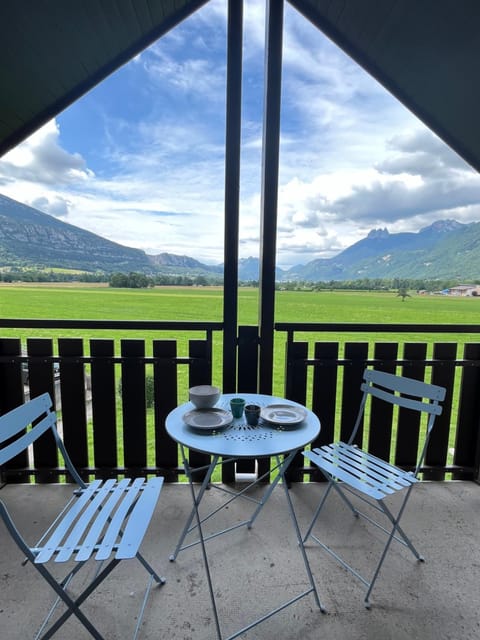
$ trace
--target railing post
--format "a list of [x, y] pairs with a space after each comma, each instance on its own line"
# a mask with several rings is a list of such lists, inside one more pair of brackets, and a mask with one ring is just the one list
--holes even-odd
[[111, 471], [118, 467], [118, 447], [116, 407], [115, 366], [114, 362], [115, 350], [114, 340], [108, 339], [92, 339], [90, 343], [91, 365], [91, 384], [94, 462], [98, 477], [104, 478], [116, 475]]
[[[28, 368], [30, 397], [32, 398], [48, 392], [55, 406], [56, 399], [53, 363], [53, 340], [46, 338], [28, 338], [27, 343], [27, 352], [31, 360]], [[58, 450], [52, 434], [47, 434], [33, 445], [34, 454], [33, 458], [37, 481], [47, 483], [60, 481], [57, 471], [58, 463]]]
[[[467, 365], [462, 370], [455, 444], [454, 463], [460, 469], [453, 474], [453, 480], [474, 480], [480, 483], [480, 367]], [[480, 343], [465, 344], [464, 351], [464, 360], [480, 361]], [[469, 471], [463, 471], [462, 467], [473, 468], [473, 473]]]
[[[87, 408], [85, 366], [83, 362], [83, 338], [60, 338], [58, 342], [60, 361], [58, 380], [55, 380], [55, 384], [59, 383], [62, 413], [63, 439], [75, 467], [81, 472], [84, 479], [88, 481], [88, 474], [82, 471], [89, 466], [87, 427]], [[57, 405], [57, 410], [61, 408]]]
[[[307, 375], [308, 342], [300, 342], [288, 341], [286, 347], [286, 366], [285, 397], [305, 405], [306, 401]], [[288, 482], [299, 482], [303, 481], [303, 472], [304, 458], [301, 453], [297, 453], [293, 459], [287, 471], [286, 476]]]
[[[363, 380], [363, 373], [368, 361], [368, 356], [369, 344], [365, 342], [363, 343], [345, 343], [345, 359], [346, 361], [343, 374], [342, 395], [341, 423], [340, 430], [340, 439], [346, 442], [350, 435], [356, 418], [362, 395], [361, 388], [361, 384]], [[363, 430], [363, 422], [357, 433], [355, 444], [362, 446]]]
[[249, 392], [254, 393], [258, 391], [258, 366], [259, 340], [258, 327], [254, 326], [240, 326], [238, 336], [238, 383], [237, 388], [239, 392]]
[[446, 396], [442, 406], [442, 414], [436, 419], [425, 458], [426, 467], [432, 465], [433, 469], [426, 469], [423, 475], [425, 480], [445, 480], [445, 471], [441, 468], [446, 466], [448, 449], [455, 371], [455, 361], [457, 349], [456, 343], [435, 343], [433, 354], [434, 363], [432, 367], [432, 383], [447, 388]]
[[223, 311], [224, 330], [223, 351], [223, 392], [233, 392], [236, 387], [236, 337], [238, 317], [238, 251], [239, 229], [239, 197], [241, 142], [242, 51], [243, 39], [243, 0], [229, 0], [228, 11], [227, 85], [226, 108], [225, 173], [225, 219], [224, 242], [224, 288]]
[[146, 451], [147, 447], [146, 398], [145, 377], [146, 373], [145, 364], [145, 340], [121, 340], [122, 372], [122, 398], [123, 422], [124, 465], [129, 475], [141, 476], [146, 466]]
[[178, 445], [166, 432], [165, 423], [168, 413], [178, 405], [177, 361], [177, 342], [173, 340], [154, 340], [153, 345], [153, 354], [155, 361], [153, 366], [154, 374], [154, 385], [155, 439], [155, 462], [165, 476], [167, 481], [178, 481], [177, 471], [179, 466], [178, 455]]
[[268, 394], [272, 391], [273, 364], [276, 242], [277, 224], [279, 153], [281, 96], [283, 24], [284, 0], [268, 0], [266, 12], [265, 79], [264, 117], [263, 130], [261, 208], [259, 309], [260, 343], [261, 352], [259, 380], [260, 392]]
[[[20, 362], [14, 360], [14, 356], [21, 356], [21, 339], [13, 338], [0, 339], [0, 355], [8, 357], [12, 356], [12, 361], [0, 362], [0, 416], [13, 409], [24, 402], [24, 398], [22, 378], [22, 367]], [[10, 468], [14, 469], [25, 468], [28, 466], [28, 451], [23, 452], [0, 468], [0, 486], [3, 481], [6, 481], [6, 474], [3, 472]], [[29, 480], [24, 476], [15, 478], [20, 481]]]

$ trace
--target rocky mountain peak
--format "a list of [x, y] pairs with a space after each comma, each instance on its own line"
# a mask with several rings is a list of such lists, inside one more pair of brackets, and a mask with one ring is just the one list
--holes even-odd
[[430, 225], [421, 229], [419, 233], [422, 233], [430, 231], [437, 233], [447, 233], [458, 230], [464, 226], [463, 224], [455, 220], [451, 219], [447, 219], [445, 220], [438, 220], [434, 222]]
[[387, 228], [386, 227], [384, 228], [372, 229], [368, 234], [367, 238], [372, 239], [380, 239], [388, 237], [390, 235]]

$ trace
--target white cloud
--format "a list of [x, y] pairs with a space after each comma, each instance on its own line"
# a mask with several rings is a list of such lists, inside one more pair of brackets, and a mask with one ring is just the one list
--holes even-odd
[[71, 154], [61, 147], [59, 140], [59, 129], [56, 121], [52, 120], [41, 128], [20, 145], [3, 156], [0, 160], [0, 173], [5, 181], [16, 180], [25, 180], [53, 186], [60, 184], [75, 183], [82, 181], [88, 181], [94, 174], [87, 168], [83, 159], [78, 153]]
[[[11, 197], [112, 240], [153, 253], [167, 252], [190, 255], [205, 262], [223, 262], [226, 23], [226, 0], [213, 0], [96, 90], [91, 91], [67, 112], [48, 124], [0, 160], [0, 191]], [[278, 264], [285, 267], [319, 257], [329, 257], [366, 235], [371, 228], [388, 226], [390, 231], [417, 230], [439, 218], [455, 218], [463, 222], [480, 219], [480, 178], [453, 152], [425, 128], [414, 117], [287, 3], [285, 13], [284, 58], [278, 211]], [[261, 153], [263, 98], [265, 2], [250, 0], [245, 5], [244, 71], [240, 203], [240, 258], [258, 254], [260, 225]]]
[[41, 196], [32, 200], [29, 205], [43, 212], [56, 217], [67, 217], [69, 210], [69, 202], [63, 198], [56, 196], [49, 198], [45, 196]]

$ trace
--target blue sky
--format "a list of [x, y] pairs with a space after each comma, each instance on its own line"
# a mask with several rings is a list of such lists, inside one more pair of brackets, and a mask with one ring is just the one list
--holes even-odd
[[[0, 193], [116, 242], [152, 253], [169, 252], [216, 264], [223, 262], [224, 152], [226, 45], [226, 0], [214, 0], [91, 91], [0, 160]], [[387, 227], [390, 232], [416, 231], [438, 219], [453, 218], [461, 222], [480, 221], [480, 177], [399, 103], [286, 2], [284, 44], [277, 264], [284, 268], [320, 257], [331, 257], [376, 228]], [[258, 256], [259, 241], [264, 41], [264, 1], [247, 0], [245, 7], [240, 233], [240, 257]]]

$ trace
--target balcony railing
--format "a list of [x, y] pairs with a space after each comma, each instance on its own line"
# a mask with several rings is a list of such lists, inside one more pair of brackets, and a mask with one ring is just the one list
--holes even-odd
[[[0, 413], [4, 413], [28, 398], [48, 391], [55, 400], [66, 445], [84, 476], [110, 477], [120, 475], [161, 474], [169, 481], [179, 481], [183, 474], [177, 446], [165, 432], [165, 417], [175, 406], [186, 400], [188, 386], [221, 380], [222, 323], [172, 322], [1, 320], [0, 327], [25, 335], [25, 330], [39, 330], [50, 337], [6, 337], [0, 339]], [[320, 418], [323, 427], [316, 446], [348, 433], [358, 406], [362, 371], [367, 366], [432, 382], [448, 388], [442, 416], [437, 421], [422, 474], [423, 480], [479, 480], [480, 440], [480, 341], [475, 340], [480, 327], [469, 325], [376, 325], [276, 323], [276, 353], [274, 393], [307, 404]], [[370, 452], [412, 469], [423, 434], [423, 424], [406, 424], [407, 415], [402, 415], [398, 429], [392, 429], [392, 416], [381, 416], [386, 422], [370, 426], [367, 418], [359, 437]], [[65, 476], [65, 470], [59, 466], [54, 445], [48, 441], [35, 446], [30, 455], [21, 456], [1, 471], [3, 482], [57, 482]], [[237, 346], [237, 391], [257, 391], [260, 345], [258, 327], [239, 327]], [[267, 471], [268, 459], [223, 465], [221, 481], [233, 482], [239, 473]], [[290, 468], [290, 480], [298, 482], [320, 479], [300, 455]], [[408, 334], [455, 335], [455, 341], [408, 341]], [[204, 466], [206, 456], [191, 451], [191, 465]], [[114, 338], [117, 331], [130, 332], [150, 338]], [[58, 337], [59, 331], [71, 331], [87, 337]], [[385, 341], [383, 334], [395, 334], [395, 340]]]

